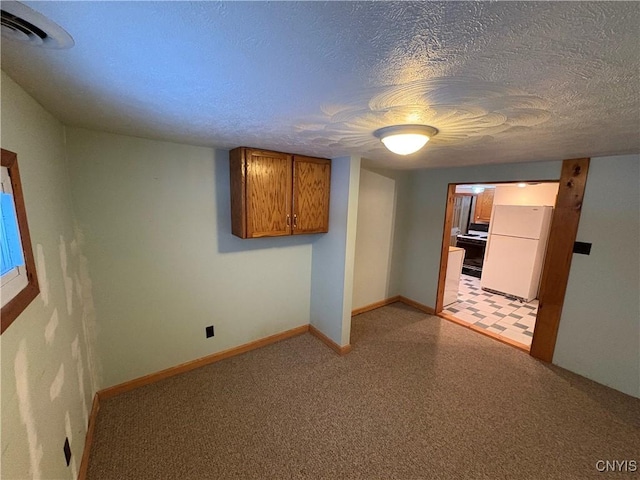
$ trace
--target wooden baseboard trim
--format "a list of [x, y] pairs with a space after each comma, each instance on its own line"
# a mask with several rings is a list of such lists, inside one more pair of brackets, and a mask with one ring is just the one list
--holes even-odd
[[85, 439], [85, 443], [79, 471], [78, 474], [78, 480], [85, 480], [88, 472], [89, 460], [90, 454], [98, 412], [100, 408], [99, 396], [97, 392], [93, 399], [91, 412], [89, 417], [87, 431]]
[[214, 363], [227, 358], [242, 354], [261, 347], [308, 332], [310, 328], [309, 324], [292, 329], [223, 351], [188, 362], [151, 374], [104, 389], [99, 392], [100, 399], [104, 400], [139, 387], [149, 384], [204, 366]]
[[424, 312], [424, 313], [431, 314], [431, 315], [435, 314], [435, 310], [433, 308], [415, 301], [403, 296], [399, 296], [398, 300], [405, 304], [413, 307]]
[[446, 320], [469, 329], [513, 347], [525, 352], [529, 353], [530, 348], [525, 345], [505, 337], [499, 335], [476, 326], [464, 322], [458, 319], [453, 316], [442, 312], [437, 315]]
[[340, 355], [345, 355], [351, 351], [351, 345], [341, 346], [336, 343], [328, 337], [315, 327], [309, 324], [309, 332], [320, 340], [324, 343], [330, 348]]
[[351, 315], [352, 317], [363, 313], [371, 311], [396, 302], [401, 301], [401, 297], [397, 294], [396, 296], [385, 299], [362, 307], [352, 310]]

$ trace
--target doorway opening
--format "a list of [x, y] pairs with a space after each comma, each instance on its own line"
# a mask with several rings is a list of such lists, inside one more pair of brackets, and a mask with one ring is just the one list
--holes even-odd
[[530, 350], [538, 308], [538, 293], [551, 220], [559, 186], [558, 182], [512, 182], [514, 183], [455, 185], [453, 215], [442, 314], [457, 322], [526, 351]]
[[[435, 313], [442, 317], [527, 352], [535, 357], [548, 362], [552, 360], [577, 229], [588, 169], [589, 159], [564, 160], [559, 180], [495, 182], [480, 184], [449, 183], [445, 218], [438, 288]], [[470, 254], [464, 273], [464, 255]], [[481, 251], [484, 245], [484, 254], [480, 255], [470, 244]]]

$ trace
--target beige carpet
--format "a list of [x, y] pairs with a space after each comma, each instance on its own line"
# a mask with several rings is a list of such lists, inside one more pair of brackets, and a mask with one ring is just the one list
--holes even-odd
[[638, 478], [632, 473], [598, 473], [597, 460], [637, 460], [640, 472], [640, 401], [561, 369], [540, 363], [522, 352], [455, 325], [398, 303], [354, 318], [352, 330], [353, 352], [341, 358], [312, 336], [306, 334], [115, 397], [102, 403], [90, 460], [88, 479], [464, 479], [535, 479]]

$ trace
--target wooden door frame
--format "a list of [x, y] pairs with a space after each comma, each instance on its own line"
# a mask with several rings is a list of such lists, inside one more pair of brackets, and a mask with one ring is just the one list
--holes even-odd
[[[585, 188], [588, 174], [589, 158], [563, 160], [560, 180], [529, 180], [525, 182], [548, 183], [559, 183], [559, 187], [550, 230], [541, 279], [539, 298], [539, 306], [529, 355], [547, 362], [552, 361], [571, 264], [574, 243], [576, 239]], [[435, 312], [441, 314], [443, 307], [444, 292], [455, 190], [457, 185], [476, 183], [496, 185], [510, 183], [518, 183], [523, 180], [493, 181], [452, 183], [448, 185], [439, 274]]]

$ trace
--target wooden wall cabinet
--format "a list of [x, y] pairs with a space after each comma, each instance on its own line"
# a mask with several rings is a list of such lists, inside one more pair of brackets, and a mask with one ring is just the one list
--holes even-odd
[[492, 211], [494, 196], [494, 188], [488, 189], [488, 188], [478, 195], [476, 203], [475, 214], [475, 223], [489, 223], [490, 221]]
[[285, 153], [240, 147], [230, 151], [231, 216], [232, 222], [232, 233], [241, 238], [251, 238], [318, 233], [328, 233], [330, 187], [330, 160], [296, 155]]

